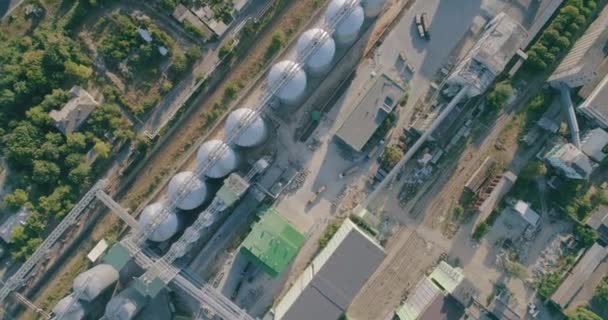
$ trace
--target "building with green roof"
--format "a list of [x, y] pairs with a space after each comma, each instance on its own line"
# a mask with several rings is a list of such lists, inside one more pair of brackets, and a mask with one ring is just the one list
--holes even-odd
[[269, 208], [258, 213], [260, 220], [255, 223], [251, 231], [242, 244], [240, 252], [253, 262], [257, 266], [273, 277], [275, 277], [283, 271], [290, 263], [305, 242], [305, 236], [293, 227], [287, 220], [282, 217], [273, 209]]

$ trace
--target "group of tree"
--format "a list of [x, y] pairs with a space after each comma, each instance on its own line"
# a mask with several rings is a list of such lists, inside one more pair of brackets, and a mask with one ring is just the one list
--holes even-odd
[[392, 146], [387, 147], [384, 152], [381, 158], [380, 159], [381, 166], [388, 170], [392, 169], [403, 157], [404, 153], [402, 149], [395, 145], [390, 145]]
[[161, 0], [160, 3], [163, 8], [171, 13], [176, 8], [178, 4], [183, 4], [187, 6], [206, 7], [210, 8], [212, 11], [215, 19], [225, 23], [229, 23], [233, 18], [234, 5], [233, 1], [229, 0]]
[[[105, 59], [107, 63], [115, 67], [124, 62], [128, 67], [137, 70], [147, 69], [157, 65], [163, 58], [159, 50], [160, 45], [169, 49], [173, 48], [173, 42], [167, 34], [159, 29], [154, 23], [148, 23], [139, 25], [132, 17], [118, 12], [115, 12], [108, 17], [100, 18], [96, 25], [98, 32], [106, 34], [102, 39], [98, 50]], [[140, 28], [149, 32], [152, 39], [150, 42], [146, 42], [139, 33]], [[173, 50], [169, 50], [168, 54], [171, 54]]]
[[33, 212], [24, 225], [16, 228], [12, 234], [11, 253], [14, 258], [23, 259], [33, 252], [44, 236], [46, 226], [63, 217], [71, 208], [81, 193], [92, 182], [93, 168], [85, 159], [86, 153], [101, 142], [106, 144], [110, 139], [127, 140], [133, 137], [129, 122], [115, 104], [105, 104], [97, 108], [79, 131], [65, 135], [57, 129], [49, 115], [49, 111], [61, 109], [70, 98], [66, 90], [75, 85], [86, 85], [93, 73], [90, 59], [82, 53], [78, 44], [62, 29], [54, 25], [37, 27], [27, 35], [9, 38], [7, 34], [0, 32], [0, 151], [9, 168], [8, 185], [13, 191], [4, 197], [4, 204], [8, 210], [15, 211], [23, 207]]
[[508, 80], [506, 80], [497, 83], [486, 95], [486, 102], [487, 106], [489, 106], [491, 110], [498, 110], [502, 108], [505, 104], [509, 98], [513, 91], [511, 84]]
[[554, 64], [557, 58], [561, 56], [571, 45], [581, 33], [581, 28], [585, 27], [595, 10], [597, 5], [595, 0], [567, 0], [565, 4], [560, 10], [549, 26], [544, 30], [539, 39], [528, 51], [528, 57], [527, 62], [534, 70], [541, 71], [546, 69]]
[[587, 308], [583, 306], [580, 306], [573, 312], [567, 315], [568, 320], [602, 320], [602, 317], [601, 317], [592, 311]]

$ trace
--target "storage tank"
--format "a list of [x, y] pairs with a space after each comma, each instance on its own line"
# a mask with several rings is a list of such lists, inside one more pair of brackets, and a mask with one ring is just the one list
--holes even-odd
[[276, 94], [282, 103], [292, 105], [300, 101], [305, 91], [307, 83], [307, 78], [305, 73], [301, 66], [295, 62], [289, 60], [285, 60], [274, 64], [269, 73], [268, 78], [269, 86], [274, 86], [278, 84], [284, 76], [286, 76], [289, 72], [293, 72], [292, 76], [282, 87]]
[[[176, 201], [176, 205], [179, 209], [186, 210], [192, 210], [204, 203], [208, 195], [206, 184], [191, 171], [183, 171], [185, 172], [180, 172], [173, 176], [168, 185], [168, 192], [172, 201]], [[179, 193], [182, 189], [184, 190], [182, 194]], [[177, 200], [181, 197], [181, 200]]]
[[52, 310], [53, 313], [57, 319], [68, 320], [77, 320], [84, 319], [86, 312], [84, 307], [82, 303], [72, 295], [68, 295], [59, 301]]
[[[176, 234], [179, 228], [179, 223], [177, 215], [173, 212], [169, 212], [166, 217], [155, 229], [148, 237], [149, 240], [157, 242], [161, 242], [165, 241], [169, 239]], [[165, 205], [161, 203], [154, 203], [149, 205], [144, 209], [139, 218], [139, 222], [142, 228], [148, 228], [148, 224], [152, 222], [155, 216], [163, 213], [163, 209]]]
[[363, 0], [362, 4], [365, 14], [366, 18], [372, 18], [377, 16], [382, 10], [386, 1], [387, 0]]
[[263, 119], [252, 110], [248, 108], [239, 108], [230, 113], [226, 121], [225, 127], [226, 135], [230, 132], [237, 130], [246, 120], [250, 120], [250, 124], [236, 140], [236, 144], [242, 147], [252, 147], [261, 144], [267, 138], [267, 129]]
[[207, 160], [212, 153], [216, 152], [216, 150], [221, 151], [219, 154], [219, 159], [211, 167], [206, 170], [206, 176], [210, 178], [217, 179], [222, 178], [226, 176], [237, 169], [238, 165], [238, 158], [236, 152], [229, 146], [221, 140], [210, 140], [201, 145], [198, 151], [197, 158], [197, 163], [199, 168], [206, 164]]
[[129, 320], [135, 317], [147, 303], [147, 298], [142, 295], [134, 287], [128, 287], [110, 300], [106, 306], [104, 315], [107, 320]]
[[333, 0], [329, 5], [325, 14], [325, 18], [328, 23], [330, 21], [335, 17], [340, 14], [341, 10], [346, 6], [351, 4], [356, 7], [347, 15], [345, 15], [335, 29], [333, 36], [338, 46], [345, 46], [351, 44], [356, 40], [365, 19], [364, 9], [359, 4], [359, 0]]
[[299, 38], [296, 47], [298, 55], [302, 54], [312, 43], [322, 43], [313, 54], [309, 55], [305, 63], [306, 70], [315, 75], [319, 75], [327, 72], [328, 71], [335, 54], [335, 42], [327, 32], [319, 28], [316, 28], [305, 31]]
[[111, 265], [105, 264], [100, 264], [80, 274], [74, 279], [73, 286], [74, 292], [80, 292], [79, 299], [90, 302], [100, 295], [105, 290], [118, 280], [119, 274]]

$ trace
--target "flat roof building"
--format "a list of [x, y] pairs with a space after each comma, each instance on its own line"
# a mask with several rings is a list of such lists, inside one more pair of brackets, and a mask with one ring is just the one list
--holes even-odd
[[508, 63], [527, 38], [527, 32], [523, 27], [510, 17], [504, 13], [500, 13], [493, 20], [489, 22], [480, 38], [460, 64], [457, 65], [453, 73], [448, 79], [449, 83], [459, 85], [463, 87], [467, 85], [469, 86], [468, 96], [475, 96], [483, 93], [494, 80], [505, 68]]
[[62, 133], [67, 134], [74, 132], [81, 126], [92, 112], [96, 109], [99, 104], [86, 90], [78, 86], [75, 86], [70, 89], [69, 93], [70, 99], [61, 110], [54, 110], [50, 111], [49, 115], [53, 120], [55, 125]]
[[257, 266], [273, 277], [275, 277], [284, 271], [290, 263], [304, 243], [306, 238], [287, 221], [283, 218], [273, 209], [269, 208], [258, 213], [260, 219], [253, 227], [251, 231], [242, 244], [240, 251], [243, 254]]
[[366, 144], [373, 135], [376, 130], [393, 110], [401, 98], [405, 91], [400, 85], [385, 74], [376, 77], [374, 84], [362, 96], [354, 110], [353, 109], [336, 133], [336, 137], [357, 152], [361, 152]]
[[539, 214], [531, 208], [529, 203], [519, 200], [518, 200], [513, 207], [513, 210], [525, 221], [530, 225], [535, 227], [537, 225], [540, 218]]
[[590, 279], [593, 273], [597, 270], [599, 265], [605, 260], [608, 255], [608, 249], [596, 243], [589, 249], [588, 249], [565, 280], [564, 280], [555, 293], [551, 296], [551, 300], [565, 310], [584, 285], [586, 281]]
[[347, 219], [336, 232], [327, 245], [313, 260], [274, 308], [274, 320], [297, 320], [336, 320], [345, 312], [353, 299], [382, 262], [387, 254], [375, 239], [366, 233], [351, 221]]
[[571, 179], [587, 179], [593, 170], [592, 164], [588, 157], [584, 153], [571, 143], [567, 143], [565, 144], [559, 144], [553, 147], [545, 156], [547, 163], [557, 170], [561, 174], [565, 177]]

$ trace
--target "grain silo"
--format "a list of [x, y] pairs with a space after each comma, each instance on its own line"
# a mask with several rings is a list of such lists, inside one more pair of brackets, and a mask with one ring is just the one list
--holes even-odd
[[285, 77], [290, 76], [290, 79], [285, 82], [281, 88], [276, 94], [282, 103], [292, 105], [300, 101], [305, 91], [307, 83], [307, 79], [306, 74], [302, 68], [298, 63], [288, 60], [284, 60], [273, 65], [268, 75], [268, 82], [270, 87], [273, 87], [279, 84]]
[[59, 301], [52, 310], [53, 313], [56, 319], [69, 320], [79, 320], [85, 318], [86, 311], [82, 303], [72, 295], [68, 295]]
[[[148, 237], [149, 240], [157, 242], [162, 242], [167, 240], [177, 233], [179, 226], [179, 221], [175, 212], [169, 212], [162, 222], [160, 222], [154, 230]], [[149, 205], [144, 209], [139, 218], [139, 222], [142, 228], [148, 228], [156, 216], [163, 213], [165, 205], [162, 203], [154, 203]]]
[[226, 176], [237, 169], [238, 165], [238, 157], [235, 151], [229, 146], [221, 140], [210, 140], [202, 144], [198, 151], [197, 158], [197, 163], [200, 168], [206, 165], [210, 156], [218, 157], [218, 160], [209, 168], [205, 172], [206, 176], [210, 178], [217, 179], [222, 178]]
[[225, 126], [226, 135], [237, 130], [239, 128], [246, 122], [250, 123], [248, 127], [242, 131], [240, 135], [236, 140], [236, 144], [242, 147], [252, 147], [261, 144], [267, 138], [267, 129], [263, 119], [251, 109], [247, 108], [239, 108], [230, 113], [226, 121]]
[[147, 298], [140, 293], [133, 287], [128, 287], [110, 300], [106, 306], [104, 315], [107, 320], [129, 320], [135, 317], [147, 303]]
[[168, 193], [172, 201], [176, 201], [176, 205], [179, 209], [186, 210], [192, 210], [204, 203], [208, 195], [207, 187], [205, 183], [191, 171], [183, 171], [185, 172], [180, 172], [173, 176], [168, 185]]
[[335, 29], [333, 36], [338, 46], [345, 46], [351, 44], [356, 40], [365, 19], [364, 9], [359, 5], [359, 0], [333, 0], [329, 5], [325, 14], [325, 18], [327, 22], [331, 21], [334, 17], [339, 16], [344, 7], [349, 6], [354, 6], [350, 13], [343, 17], [342, 19]]
[[321, 44], [317, 48], [317, 50], [306, 59], [305, 66], [307, 70], [313, 75], [320, 75], [325, 73], [328, 71], [335, 54], [335, 42], [327, 32], [319, 28], [314, 28], [304, 32], [299, 38], [296, 47], [299, 56], [308, 49], [307, 48], [313, 44], [317, 43]]
[[106, 289], [118, 280], [119, 274], [111, 265], [105, 264], [100, 264], [80, 274], [74, 279], [73, 286], [74, 292], [79, 292], [79, 299], [85, 301], [92, 301], [102, 293]]
[[371, 18], [376, 17], [382, 10], [386, 1], [387, 0], [363, 0], [362, 5], [364, 9], [365, 15], [366, 17]]

